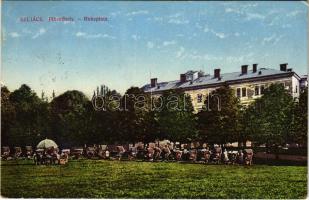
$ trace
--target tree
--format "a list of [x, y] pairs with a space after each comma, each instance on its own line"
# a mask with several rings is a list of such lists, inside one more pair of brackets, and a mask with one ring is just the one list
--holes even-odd
[[239, 140], [240, 130], [240, 120], [241, 115], [239, 99], [235, 95], [234, 91], [227, 85], [224, 85], [209, 94], [205, 103], [204, 109], [198, 113], [198, 117], [200, 134], [200, 139], [206, 142], [213, 144], [225, 144], [229, 142], [234, 142]]
[[91, 125], [93, 123], [92, 121], [91, 112], [93, 112], [92, 104], [88, 99], [82, 92], [75, 90], [71, 91], [68, 91], [54, 98], [51, 103], [51, 123], [52, 137], [57, 141], [64, 147], [70, 147], [76, 145], [82, 145], [91, 141], [95, 139], [95, 134], [94, 130]]
[[291, 137], [293, 117], [293, 113], [294, 101], [291, 95], [286, 91], [282, 85], [278, 84], [271, 84], [265, 91], [263, 96], [255, 101], [252, 105], [250, 105], [246, 111], [245, 115], [247, 120], [248, 125], [246, 129], [247, 134], [251, 136], [255, 142], [261, 143], [270, 146], [274, 145], [276, 147], [285, 143], [288, 142]]
[[299, 100], [296, 103], [294, 110], [294, 122], [293, 133], [294, 133], [291, 139], [293, 139], [293, 141], [303, 145], [306, 146], [307, 146], [307, 141], [308, 121], [308, 88], [305, 88], [300, 94]]
[[158, 139], [169, 139], [173, 141], [183, 142], [187, 142], [196, 139], [197, 134], [196, 123], [196, 118], [193, 112], [193, 107], [191, 97], [180, 90], [170, 90], [164, 92], [160, 101], [163, 101], [161, 109], [156, 111], [158, 114], [158, 118], [159, 132]]
[[9, 145], [10, 130], [14, 125], [16, 118], [16, 113], [15, 108], [11, 102], [9, 98], [11, 93], [6, 86], [2, 86], [4, 87], [1, 87], [1, 145]]
[[30, 87], [24, 84], [20, 88], [16, 90], [9, 95], [9, 100], [13, 106], [16, 112], [16, 116], [15, 120], [10, 128], [8, 140], [8, 143], [15, 146], [20, 145], [20, 146], [29, 145], [35, 145], [42, 137], [46, 133], [48, 129], [48, 102], [42, 101]]
[[121, 106], [123, 110], [120, 114], [121, 122], [121, 132], [119, 136], [119, 141], [133, 142], [132, 143], [140, 141], [144, 141], [147, 129], [145, 126], [146, 125], [145, 121], [147, 112], [149, 111], [149, 105], [146, 103], [149, 103], [149, 99], [147, 99], [148, 96], [144, 92], [144, 91], [137, 87], [132, 87], [127, 90], [125, 94], [122, 98], [122, 106]]
[[[120, 99], [121, 101], [121, 95], [114, 90], [110, 90], [105, 93], [101, 92], [100, 96], [94, 95], [92, 102], [95, 107], [94, 101], [98, 101], [98, 107], [102, 109], [97, 109], [94, 107], [92, 112], [93, 116], [93, 121], [91, 125], [95, 128], [95, 135], [94, 133], [95, 139], [91, 142], [96, 143], [107, 144], [113, 143], [122, 139], [120, 135], [122, 130], [121, 123], [122, 125], [122, 114], [120, 110], [121, 104]], [[102, 100], [102, 99], [104, 99], [104, 104]], [[101, 99], [101, 104], [99, 103]]]

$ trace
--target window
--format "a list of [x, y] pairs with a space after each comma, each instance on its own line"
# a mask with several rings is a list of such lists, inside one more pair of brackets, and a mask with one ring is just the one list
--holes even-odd
[[242, 97], [241, 96], [241, 89], [239, 88], [237, 88], [237, 92], [236, 93], [238, 98]]
[[298, 91], [298, 87], [296, 85], [295, 89], [295, 93], [299, 92]]
[[263, 94], [264, 94], [265, 86], [263, 85], [262, 84], [260, 93]]
[[202, 94], [198, 94], [197, 97], [197, 103], [202, 103]]
[[242, 88], [242, 97], [246, 97], [247, 96], [247, 92], [246, 88]]
[[255, 86], [255, 96], [258, 96], [260, 94], [259, 90], [259, 86]]

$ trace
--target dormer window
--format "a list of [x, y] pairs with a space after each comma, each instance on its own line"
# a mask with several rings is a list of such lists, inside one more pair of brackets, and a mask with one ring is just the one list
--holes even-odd
[[199, 71], [194, 71], [190, 70], [192, 71], [188, 71], [185, 73], [186, 79], [186, 80], [193, 81], [197, 79], [198, 77], [199, 79], [198, 72]]

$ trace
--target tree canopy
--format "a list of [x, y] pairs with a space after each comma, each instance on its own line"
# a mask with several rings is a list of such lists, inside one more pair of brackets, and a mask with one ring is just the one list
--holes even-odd
[[68, 91], [55, 97], [49, 103], [43, 94], [41, 98], [28, 86], [24, 84], [21, 87], [11, 92], [5, 86], [1, 87], [1, 114], [2, 118], [1, 135], [2, 145], [18, 146], [35, 145], [41, 140], [47, 138], [53, 139], [62, 147], [67, 147], [98, 144], [149, 142], [159, 139], [167, 139], [180, 142], [200, 141], [212, 144], [223, 144], [237, 141], [243, 143], [248, 139], [258, 144], [277, 145], [294, 142], [307, 146], [307, 115], [308, 105], [307, 101], [308, 95], [307, 90], [303, 90], [299, 99], [293, 99], [289, 92], [284, 89], [282, 85], [274, 84], [265, 89], [264, 95], [253, 102], [247, 107], [241, 106], [239, 99], [235, 95], [235, 91], [226, 85], [216, 89], [207, 96], [203, 110], [195, 114], [190, 96], [181, 90], [168, 90], [159, 95], [151, 95], [136, 87], [129, 88], [124, 95], [120, 95], [116, 90], [108, 90], [103, 95], [104, 103], [109, 106], [104, 109], [96, 109], [94, 102], [96, 95], [90, 100], [81, 92], [76, 90]]
[[183, 142], [187, 142], [196, 139], [197, 135], [196, 118], [193, 112], [193, 107], [191, 97], [180, 90], [170, 90], [163, 93], [161, 101], [163, 101], [162, 105], [162, 109], [158, 110], [158, 116], [159, 132], [158, 139], [168, 139]]
[[250, 135], [253, 140], [259, 143], [265, 143], [268, 145], [282, 145], [282, 144], [290, 141], [291, 135], [293, 131], [293, 110], [295, 103], [292, 97], [284, 87], [280, 84], [271, 84], [265, 91], [263, 96], [251, 104], [247, 109], [245, 115], [247, 120], [246, 121], [245, 132]]
[[224, 144], [228, 142], [233, 142], [238, 141], [239, 130], [240, 126], [240, 113], [241, 115], [239, 99], [235, 97], [235, 93], [233, 89], [226, 85], [225, 85], [211, 92], [207, 97], [205, 104], [204, 109], [198, 113], [199, 121], [200, 139], [206, 142], [213, 144]]

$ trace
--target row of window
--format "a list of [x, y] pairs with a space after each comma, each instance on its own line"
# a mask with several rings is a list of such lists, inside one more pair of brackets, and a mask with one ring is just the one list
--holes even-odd
[[[247, 88], [245, 87], [241, 88], [237, 88], [236, 91], [236, 96], [239, 98], [243, 97], [247, 97]], [[263, 95], [265, 90], [265, 86], [263, 85], [257, 85], [255, 86], [254, 95], [256, 96]]]
[[[243, 97], [247, 97], [248, 93], [247, 95], [247, 88], [245, 87], [241, 88], [237, 88], [236, 91], [236, 96], [239, 98]], [[265, 86], [263, 85], [257, 85], [255, 86], [254, 95], [256, 96], [263, 95], [265, 90]], [[203, 95], [201, 94], [197, 94], [197, 103], [202, 103], [203, 101]], [[295, 92], [297, 92], [297, 87], [296, 85]]]
[[[245, 87], [241, 88], [237, 88], [236, 91], [236, 96], [239, 98], [243, 97], [247, 97], [247, 88]], [[258, 96], [264, 94], [264, 89], [265, 89], [264, 85], [260, 85], [262, 86], [255, 86], [255, 96]], [[203, 101], [203, 95], [201, 94], [197, 94], [197, 103], [202, 103]]]

